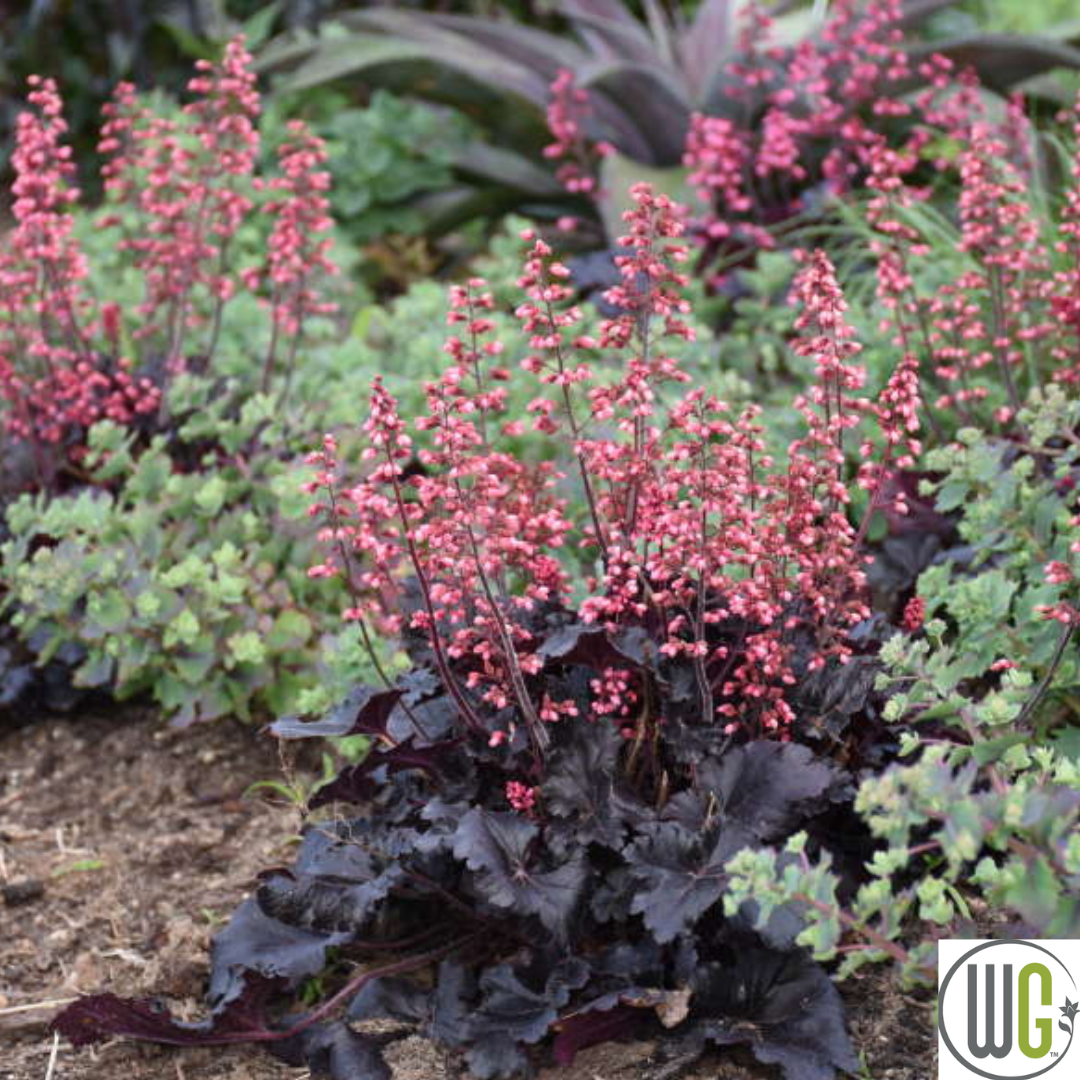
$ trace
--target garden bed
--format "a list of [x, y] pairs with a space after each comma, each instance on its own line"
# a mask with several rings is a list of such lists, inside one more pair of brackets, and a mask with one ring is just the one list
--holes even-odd
[[[133, 996], [164, 995], [196, 1015], [204, 990], [208, 936], [246, 894], [259, 870], [288, 860], [297, 821], [294, 810], [243, 794], [251, 783], [281, 774], [274, 744], [237, 723], [203, 724], [183, 733], [165, 730], [136, 711], [114, 716], [95, 715], [47, 720], [4, 736], [0, 744], [0, 844], [5, 902], [0, 907], [0, 937], [5, 943], [0, 984], [0, 1080], [38, 1080], [45, 1075], [53, 1041], [46, 1027], [57, 1006], [27, 1009], [35, 1003], [57, 1001], [107, 985]], [[60, 1048], [55, 1080], [172, 1080], [283, 1080], [308, 1076], [250, 1048], [174, 1050], [116, 1040], [92, 1053]], [[933, 1071], [931, 1014], [927, 1005], [901, 994], [874, 974], [845, 985], [856, 1047], [865, 1057], [872, 1080], [924, 1080]], [[744, 1062], [744, 1054], [714, 1058], [683, 1072], [648, 1043], [601, 1045], [582, 1053], [572, 1069], [552, 1074], [549, 1080], [769, 1080], [778, 1073]], [[412, 1036], [399, 1042], [389, 1054], [396, 1080], [450, 1080], [457, 1075], [442, 1051]], [[42, 892], [35, 898], [19, 899], [22, 883]]]
[[[772, 4], [751, 3], [732, 27], [728, 0], [636, 6], [620, 0], [553, 0], [548, 16], [474, 11], [465, 1], [346, 11], [330, 33], [296, 39], [279, 3], [212, 33], [181, 98], [120, 81], [104, 110], [96, 157], [68, 124], [67, 74], [31, 75], [8, 144], [11, 180], [0, 261], [0, 1080], [251, 1078], [358, 1080], [926, 1080], [933, 1075], [939, 941], [1080, 936], [1080, 100], [1005, 101], [1013, 77], [984, 84], [987, 43], [917, 27], [906, 0], [796, 0], [781, 24]], [[992, 38], [993, 64], [1031, 86], [1047, 64], [1080, 67], [1080, 50]], [[440, 84], [438, 105], [404, 71], [384, 98], [353, 33]], [[1053, 1034], [1063, 1054], [1077, 1008], [1067, 997]]]

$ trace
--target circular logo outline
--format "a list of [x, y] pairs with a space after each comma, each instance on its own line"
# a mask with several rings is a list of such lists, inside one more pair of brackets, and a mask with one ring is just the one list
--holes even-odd
[[1071, 1033], [1067, 1047], [1052, 1063], [1041, 1070], [1018, 1077], [989, 1073], [972, 1064], [958, 1052], [945, 1029], [944, 1020], [944, 1000], [946, 991], [953, 976], [964, 962], [977, 953], [999, 945], [1018, 945], [1034, 948], [1052, 958], [1065, 972], [1076, 990], [1076, 982], [1067, 966], [1047, 948], [1034, 942], [1023, 939], [998, 939], [978, 945], [960, 957], [950, 968], [942, 982], [938, 992], [938, 1030], [946, 1046], [956, 1060], [977, 1075], [988, 1080], [1031, 1080], [1044, 1075], [1063, 1061], [1072, 1045], [1073, 1037]]

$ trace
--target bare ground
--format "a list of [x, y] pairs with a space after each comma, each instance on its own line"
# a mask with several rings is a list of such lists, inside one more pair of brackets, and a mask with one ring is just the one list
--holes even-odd
[[[249, 1048], [180, 1051], [119, 1041], [79, 1052], [59, 1043], [49, 1072], [54, 1043], [47, 1024], [61, 1003], [79, 994], [107, 988], [123, 995], [162, 996], [185, 1015], [197, 1015], [204, 986], [209, 938], [266, 867], [286, 862], [299, 823], [295, 810], [242, 795], [252, 782], [281, 777], [273, 742], [238, 724], [218, 723], [183, 732], [167, 731], [150, 715], [128, 712], [48, 720], [0, 736], [0, 1080], [185, 1080], [300, 1080], [308, 1075]], [[935, 1073], [930, 1005], [898, 993], [885, 976], [873, 975], [845, 986], [857, 1048], [867, 1062], [859, 1080], [928, 1080]], [[543, 1070], [542, 1080], [776, 1080], [777, 1071], [756, 1066], [745, 1054], [710, 1059], [688, 1068], [667, 1059], [662, 1046], [639, 1042], [600, 1046], [581, 1054], [570, 1070]], [[458, 1065], [435, 1046], [414, 1036], [391, 1046], [395, 1080], [456, 1080]]]

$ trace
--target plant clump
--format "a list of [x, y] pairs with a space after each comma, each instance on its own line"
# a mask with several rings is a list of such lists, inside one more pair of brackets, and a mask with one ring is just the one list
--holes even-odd
[[[522, 422], [505, 416], [500, 344], [490, 338], [492, 298], [480, 280], [451, 288], [446, 370], [426, 388], [428, 411], [410, 425], [378, 378], [373, 384], [360, 479], [344, 481], [333, 437], [311, 459], [326, 556], [310, 573], [344, 581], [347, 620], [402, 635], [415, 666], [380, 687], [362, 686], [321, 722], [281, 719], [273, 728], [281, 738], [367, 734], [371, 752], [317, 793], [315, 804], [361, 803], [362, 815], [309, 826], [297, 866], [268, 876], [216, 942], [212, 1025], [194, 1030], [108, 997], [83, 1000], [60, 1019], [61, 1030], [80, 1042], [110, 1031], [183, 1042], [254, 1038], [294, 1061], [328, 1061], [332, 1076], [382, 1076], [370, 1041], [327, 1016], [350, 996], [349, 1018], [407, 1017], [464, 1054], [477, 1077], [510, 1077], [527, 1069], [532, 1047], [554, 1032], [557, 1059], [648, 1019], [693, 1048], [744, 1042], [795, 1080], [827, 1077], [854, 1064], [835, 989], [797, 940], [799, 920], [783, 917], [756, 933], [753, 909], [722, 915], [728, 863], [741, 850], [778, 842], [805, 827], [825, 849], [837, 820], [853, 824], [853, 767], [813, 749], [816, 707], [808, 681], [843, 686], [848, 721], [874, 725], [878, 709], [863, 671], [877, 644], [854, 630], [869, 618], [858, 527], [850, 524], [844, 442], [862, 438], [869, 461], [857, 478], [877, 507], [891, 454], [915, 439], [917, 387], [901, 376], [875, 401], [866, 397], [841, 291], [824, 253], [809, 257], [798, 282], [802, 351], [815, 362], [817, 385], [796, 403], [806, 427], [779, 464], [765, 450], [756, 409], [737, 414], [687, 381], [664, 341], [687, 335], [682, 215], [666, 197], [636, 186], [611, 317], [594, 338], [581, 335], [563, 263], [530, 231], [518, 315], [531, 350], [522, 366], [540, 385], [529, 409], [536, 428], [569, 439], [574, 470], [565, 478], [550, 461], [528, 462], [498, 449]], [[322, 1006], [271, 1036], [249, 1009], [279, 978], [293, 984], [324, 967], [328, 948], [392, 947], [411, 958], [353, 976]], [[591, 548], [597, 569], [576, 602], [561, 552], [571, 542]], [[571, 521], [558, 490], [574, 478], [585, 492], [583, 521]], [[438, 963], [435, 989], [404, 977]], [[604, 354], [624, 363], [600, 372]], [[776, 1023], [794, 997], [797, 1014]], [[855, 739], [842, 723], [833, 738]]]

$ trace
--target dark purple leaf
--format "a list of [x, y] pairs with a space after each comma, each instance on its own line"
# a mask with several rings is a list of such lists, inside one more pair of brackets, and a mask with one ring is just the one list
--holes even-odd
[[257, 897], [262, 913], [279, 922], [316, 933], [338, 933], [355, 934], [404, 875], [398, 858], [413, 851], [420, 833], [406, 828], [393, 829], [366, 819], [309, 825], [306, 829], [292, 870], [274, 870], [263, 873]]
[[[440, 741], [455, 732], [459, 713], [458, 707], [449, 695], [441, 695], [410, 706], [407, 712], [400, 702], [393, 710], [387, 723], [386, 732], [395, 742], [401, 742], [411, 737], [420, 742]], [[423, 730], [418, 735], [417, 722]]]
[[703, 0], [698, 9], [689, 28], [683, 34], [680, 41], [680, 49], [687, 79], [695, 104], [704, 102], [717, 74], [730, 60], [734, 18], [741, 5], [729, 0]]
[[511, 1080], [525, 1075], [528, 1070], [528, 1060], [520, 1046], [508, 1035], [496, 1032], [474, 1044], [468, 1049], [466, 1057], [470, 1076], [478, 1080]]
[[422, 62], [436, 62], [484, 85], [511, 93], [542, 109], [546, 103], [549, 80], [525, 64], [519, 63], [462, 34], [438, 25], [424, 13], [383, 8], [351, 12], [339, 21], [355, 32], [323, 41], [281, 80], [281, 85], [288, 90], [306, 89], [349, 76], [360, 76], [380, 66]]
[[1007, 93], [1020, 83], [1056, 68], [1080, 69], [1080, 50], [1070, 45], [1047, 38], [1007, 34], [982, 33], [956, 39], [916, 45], [910, 52], [920, 61], [930, 54], [946, 55], [959, 69], [972, 68], [978, 74], [981, 84], [1000, 93]]
[[86, 996], [68, 1006], [53, 1019], [51, 1027], [77, 1047], [93, 1044], [115, 1036], [178, 1046], [221, 1045], [261, 1040], [274, 1036], [264, 1017], [266, 999], [279, 987], [276, 981], [250, 977], [241, 992], [206, 1020], [190, 1023], [175, 1019], [160, 1003], [152, 1000], [122, 999], [111, 993]]
[[244, 995], [253, 974], [267, 978], [280, 978], [293, 987], [304, 979], [318, 974], [326, 964], [326, 949], [349, 942], [354, 934], [350, 932], [321, 933], [291, 926], [265, 914], [256, 900], [248, 898], [239, 906], [227, 925], [213, 938], [211, 975], [208, 996], [212, 1009], [217, 1012]]
[[540, 73], [549, 83], [554, 80], [560, 68], [576, 69], [588, 57], [583, 48], [564, 35], [557, 35], [522, 23], [448, 13], [425, 13], [423, 17], [439, 26], [481, 43], [493, 51]]
[[480, 1077], [515, 1076], [526, 1059], [518, 1046], [538, 1042], [545, 1037], [557, 1019], [559, 1011], [568, 1003], [571, 993], [585, 985], [589, 976], [589, 966], [582, 960], [573, 958], [555, 963], [539, 990], [527, 984], [522, 973], [506, 963], [484, 971], [479, 984], [480, 1000], [469, 1021], [469, 1037], [473, 1043], [468, 1056], [470, 1067]]
[[306, 722], [296, 717], [283, 717], [269, 726], [271, 733], [281, 738], [335, 737], [357, 734], [383, 735], [391, 712], [405, 692], [399, 688], [377, 689], [367, 686], [360, 686], [353, 689], [342, 703], [333, 709], [322, 720]]
[[451, 147], [447, 154], [450, 163], [463, 173], [539, 198], [561, 198], [564, 194], [564, 190], [552, 173], [538, 166], [525, 156], [478, 140], [474, 140], [458, 148]]
[[631, 905], [631, 913], [642, 915], [645, 924], [659, 943], [669, 942], [686, 931], [721, 898], [726, 880], [724, 866], [738, 851], [752, 843], [754, 835], [738, 827], [724, 828], [711, 842], [672, 823], [661, 823], [648, 827], [639, 839], [627, 848], [626, 857], [639, 884]]
[[348, 1009], [348, 1018], [353, 1021], [363, 1021], [373, 1019], [391, 1019], [414, 1024], [419, 1023], [427, 1018], [431, 1009], [432, 990], [408, 979], [388, 976], [377, 979], [367, 984], [355, 995]]
[[595, 95], [617, 101], [636, 119], [643, 134], [650, 140], [649, 158], [639, 164], [664, 168], [681, 166], [686, 134], [690, 126], [692, 108], [687, 88], [674, 72], [660, 67], [620, 60], [588, 64], [580, 73], [580, 84]]
[[0, 709], [8, 709], [21, 699], [33, 684], [36, 672], [31, 664], [19, 664], [13, 661], [11, 650], [0, 648]]
[[869, 709], [876, 679], [882, 668], [877, 656], [853, 656], [846, 664], [830, 663], [812, 672], [802, 680], [794, 697], [794, 703], [804, 722], [837, 733], [844, 731], [852, 718], [864, 715]]
[[404, 673], [397, 679], [396, 684], [404, 693], [404, 703], [413, 706], [426, 699], [435, 697], [442, 693], [442, 683], [435, 671], [425, 667], [415, 667]]
[[352, 1000], [346, 1016], [352, 1021], [387, 1018], [417, 1025], [422, 1034], [443, 1045], [462, 1048], [470, 1041], [470, 1028], [476, 1003], [476, 985], [472, 973], [456, 960], [445, 960], [440, 963], [433, 988], [403, 978], [383, 977], [365, 986]]
[[602, 876], [589, 895], [589, 909], [592, 916], [599, 923], [613, 922], [620, 923], [629, 919], [631, 914], [631, 905], [635, 895], [636, 879], [633, 873], [625, 867], [618, 867]]
[[471, 1015], [476, 989], [476, 982], [472, 971], [456, 960], [444, 960], [440, 964], [432, 997], [432, 1014], [425, 1031], [433, 1040], [454, 1047], [461, 1047], [467, 1040], [468, 1023]]
[[838, 773], [829, 763], [815, 757], [810, 749], [798, 744], [759, 740], [737, 748], [723, 757], [718, 765], [704, 769], [700, 786], [715, 793], [719, 797], [723, 827], [729, 829], [735, 826], [760, 843], [785, 838], [800, 825], [810, 804], [818, 803], [838, 780]]
[[371, 775], [384, 767], [388, 775], [411, 768], [437, 777], [448, 753], [460, 745], [460, 740], [453, 740], [426, 747], [416, 748], [409, 742], [387, 749], [379, 747], [373, 748], [359, 764], [344, 768], [335, 779], [318, 790], [310, 801], [310, 806], [314, 809], [335, 801], [358, 803], [371, 801], [381, 786]]
[[607, 995], [603, 1001], [611, 1003], [604, 1006], [593, 1004], [577, 1010], [569, 1017], [558, 1022], [553, 1048], [554, 1059], [560, 1067], [570, 1067], [579, 1052], [592, 1046], [612, 1040], [636, 1037], [641, 1029], [642, 1017], [639, 1009], [619, 1003], [617, 995]]
[[[542, 110], [548, 105], [550, 85], [561, 68], [578, 71], [588, 62], [590, 53], [563, 35], [554, 34], [518, 23], [444, 13], [385, 11], [344, 12], [339, 22], [359, 32], [334, 49], [335, 42], [327, 42], [319, 48], [333, 54], [337, 63], [349, 64], [348, 41], [362, 43], [373, 32], [385, 35], [393, 42], [409, 42], [423, 49], [422, 58], [493, 88], [507, 90]], [[651, 161], [650, 134], [618, 100], [601, 94], [592, 101], [593, 115], [586, 123], [589, 138], [613, 140], [623, 152], [638, 160]], [[377, 52], [367, 56], [360, 50], [360, 67], [367, 69], [382, 61]], [[651, 46], [636, 20], [630, 19], [631, 25], [637, 25], [648, 48], [648, 56], [638, 58], [646, 62], [654, 56]], [[312, 71], [313, 59], [306, 66]]]
[[575, 909], [587, 875], [583, 854], [579, 851], [560, 865], [547, 869], [536, 866], [528, 851], [538, 832], [537, 826], [514, 813], [488, 811], [474, 808], [463, 816], [454, 835], [454, 855], [477, 873], [476, 890], [484, 900], [496, 907], [538, 917], [543, 925], [552, 933], [563, 934]]
[[622, 740], [611, 725], [602, 721], [575, 725], [568, 744], [553, 753], [547, 777], [541, 787], [543, 804], [554, 817], [566, 819], [566, 836], [576, 845], [597, 842], [613, 848], [621, 847], [625, 827], [617, 812], [618, 805], [613, 798], [614, 773]]
[[[943, 543], [951, 542], [958, 537], [956, 515], [942, 513], [936, 508], [937, 494], [925, 495], [920, 488], [924, 481], [940, 481], [941, 474], [910, 470], [894, 470], [888, 475], [879, 495], [881, 511], [887, 523], [889, 536], [919, 535], [931, 534], [940, 538]], [[902, 505], [905, 512], [899, 512], [897, 507]]]
[[600, 671], [607, 667], [644, 667], [650, 662], [649, 637], [641, 628], [628, 628], [611, 637], [604, 628], [589, 624], [576, 623], [558, 629], [548, 635], [536, 653], [543, 659], [564, 664], [579, 664]]
[[627, 5], [619, 0], [556, 0], [556, 8], [571, 24], [576, 32], [589, 46], [593, 54], [604, 60], [627, 60], [655, 67], [660, 65], [656, 46], [643, 26], [633, 15]]
[[361, 824], [343, 820], [334, 822], [322, 822], [305, 827], [292, 869], [295, 874], [321, 875], [359, 881], [368, 879], [378, 872], [374, 859], [362, 842], [357, 842], [356, 830], [364, 828]]
[[838, 774], [830, 765], [815, 757], [808, 748], [794, 743], [784, 744], [761, 740], [729, 751], [719, 762], [707, 761], [698, 767], [694, 786], [671, 797], [661, 813], [662, 820], [676, 823], [691, 834], [701, 834], [712, 825], [737, 829], [755, 841], [762, 842], [786, 835], [814, 809], [837, 782]]
[[829, 976], [802, 950], [780, 952], [745, 943], [735, 949], [730, 963], [708, 963], [699, 967], [694, 986], [694, 1015], [701, 1018], [698, 1028], [698, 1036], [717, 1045], [748, 1043], [760, 1063], [780, 1065], [786, 1080], [834, 1080], [837, 1070], [855, 1072], [859, 1066], [845, 1028], [842, 1002]]
[[340, 1021], [315, 1024], [290, 1039], [267, 1045], [273, 1054], [288, 1064], [307, 1068], [314, 1077], [326, 1077], [330, 1080], [391, 1080], [392, 1074], [379, 1048], [372, 1039], [356, 1032]]
[[934, 563], [942, 550], [942, 542], [938, 536], [928, 533], [907, 533], [897, 536], [889, 536], [874, 547], [872, 560], [866, 572], [873, 599], [873, 608], [895, 624], [899, 622], [906, 602], [911, 596], [922, 571]]
[[373, 916], [379, 905], [405, 877], [404, 869], [398, 863], [390, 863], [383, 872], [361, 882], [306, 875], [295, 876], [284, 871], [264, 875], [257, 892], [259, 905], [268, 916], [287, 924], [320, 933], [355, 936]]

